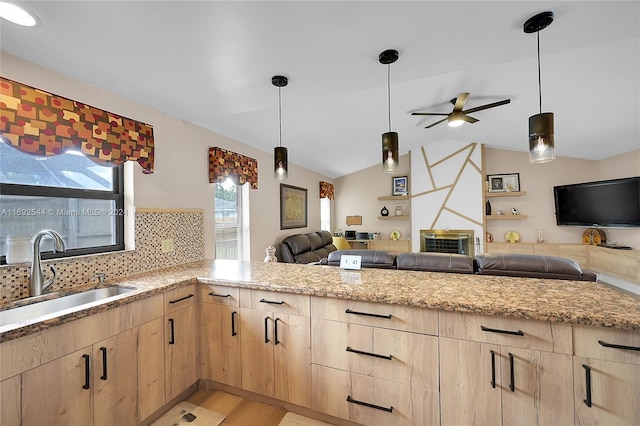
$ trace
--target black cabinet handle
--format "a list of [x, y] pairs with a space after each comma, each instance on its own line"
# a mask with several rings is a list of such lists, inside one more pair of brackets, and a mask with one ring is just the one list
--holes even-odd
[[100, 351], [102, 352], [103, 372], [102, 376], [99, 378], [102, 380], [107, 380], [107, 348], [105, 347], [100, 347]]
[[224, 295], [218, 294], [213, 293], [215, 292], [211, 292], [207, 295], [214, 297], [218, 297], [227, 298], [232, 296], [229, 294]]
[[350, 314], [360, 315], [373, 317], [380, 318], [390, 319], [392, 318], [392, 314], [387, 315], [375, 314], [363, 312], [354, 311], [349, 309], [346, 309], [345, 313]]
[[83, 354], [82, 357], [84, 358], [85, 362], [85, 383], [82, 387], [84, 388], [82, 389], [89, 389], [90, 387], [90, 356], [87, 354]]
[[515, 390], [515, 382], [514, 361], [514, 356], [512, 353], [508, 353], [509, 357], [510, 365], [510, 383], [509, 388], [513, 393]]
[[174, 343], [175, 345], [175, 334], [174, 323], [174, 319], [168, 319], [170, 326], [170, 339], [169, 344], [173, 345]]
[[276, 318], [274, 324], [274, 335], [275, 345], [278, 345], [280, 342], [278, 338], [278, 322], [281, 321], [280, 318]]
[[352, 348], [348, 346], [346, 349], [347, 352], [350, 352], [358, 354], [364, 355], [391, 360], [392, 360], [392, 355], [384, 355], [373, 353], [357, 350]]
[[190, 295], [175, 300], [169, 301], [169, 304], [174, 304], [190, 298], [195, 296], [193, 295], [195, 294], [188, 294]]
[[585, 370], [585, 377], [586, 393], [586, 397], [583, 401], [587, 407], [591, 407], [592, 405], [591, 384], [591, 370], [589, 366], [584, 364], [582, 365]]
[[516, 331], [505, 330], [489, 328], [481, 325], [481, 330], [487, 332], [499, 333], [504, 334], [515, 335], [520, 336], [524, 336], [524, 332], [520, 330]]
[[274, 304], [281, 305], [285, 304], [285, 301], [275, 302], [277, 301], [272, 301], [264, 299], [260, 299], [260, 301], [258, 302], [263, 303]]
[[235, 326], [235, 316], [237, 315], [237, 311], [233, 311], [231, 315], [231, 325], [232, 331], [231, 335], [234, 336], [238, 335], [237, 334]]
[[347, 402], [348, 402], [380, 410], [387, 412], [393, 412], [393, 408], [392, 406], [388, 408], [373, 404], [353, 399], [350, 395], [347, 398]]
[[496, 353], [492, 350], [490, 351], [491, 355], [491, 384], [492, 388], [496, 388], [496, 383], [495, 379], [496, 375], [495, 362], [495, 357]]
[[598, 342], [601, 346], [609, 348], [614, 348], [619, 349], [636, 351], [640, 351], [640, 347], [621, 345], [613, 344], [605, 342], [601, 340], [598, 340]]
[[268, 323], [269, 317], [265, 317], [264, 322], [264, 335], [265, 339], [264, 343], [269, 343], [270, 341], [270, 339], [268, 337]]

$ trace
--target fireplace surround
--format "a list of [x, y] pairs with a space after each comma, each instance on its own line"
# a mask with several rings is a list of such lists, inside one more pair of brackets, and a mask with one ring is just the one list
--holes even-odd
[[469, 255], [471, 257], [475, 256], [474, 235], [474, 230], [463, 230], [441, 229], [439, 230], [420, 230], [420, 252], [427, 252], [454, 253]]

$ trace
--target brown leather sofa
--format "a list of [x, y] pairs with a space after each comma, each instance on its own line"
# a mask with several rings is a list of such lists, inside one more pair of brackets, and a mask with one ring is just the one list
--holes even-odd
[[336, 247], [332, 243], [333, 239], [331, 233], [327, 231], [318, 231], [313, 233], [301, 234], [296, 234], [286, 237], [276, 248], [276, 256], [279, 262], [290, 263], [315, 263], [327, 258], [330, 253], [336, 251]]
[[413, 253], [401, 253], [397, 255], [382, 251], [356, 250], [343, 250], [330, 252], [328, 258], [319, 263], [334, 266], [339, 266], [342, 254], [362, 256], [361, 267], [420, 271], [519, 277], [589, 281], [596, 281], [597, 277], [595, 273], [584, 270], [575, 262], [569, 259], [551, 256], [528, 254], [482, 254], [472, 258], [467, 255], [425, 252]]

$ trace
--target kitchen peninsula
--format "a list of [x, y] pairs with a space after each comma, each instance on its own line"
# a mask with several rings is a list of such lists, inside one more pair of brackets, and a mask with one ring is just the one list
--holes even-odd
[[[264, 395], [294, 411], [330, 416], [321, 418], [368, 424], [456, 424], [481, 414], [490, 423], [517, 418], [573, 419], [632, 424], [640, 420], [634, 398], [640, 391], [640, 343], [640, 299], [600, 283], [571, 281], [370, 269], [352, 271], [326, 266], [216, 260], [199, 262], [106, 282], [110, 284], [137, 288], [119, 300], [55, 318], [0, 327], [0, 344], [3, 417], [12, 415], [5, 407], [22, 407], [21, 413], [28, 413], [30, 374], [65, 355], [82, 356], [81, 349], [110, 336], [97, 334], [90, 343], [77, 336], [57, 333], [57, 337], [71, 340], [63, 346], [70, 354], [48, 354], [47, 335], [84, 320], [111, 315], [118, 324], [110, 327], [110, 333], [138, 333], [138, 349], [156, 339], [161, 351], [146, 351], [144, 362], [138, 362], [138, 387], [137, 419], [142, 423], [159, 409], [194, 389], [196, 384]], [[165, 341], [175, 337], [177, 345], [182, 337], [177, 332], [186, 321], [195, 332], [195, 349], [182, 354], [200, 367], [192, 373], [192, 382], [164, 394], [142, 411], [140, 407], [152, 388], [142, 388], [140, 367], [149, 367], [149, 353], [163, 354], [161, 380], [155, 384], [167, 388], [176, 378], [166, 371]], [[22, 397], [21, 401], [6, 402], [12, 390]], [[109, 312], [123, 309], [129, 321]], [[142, 327], [157, 328], [152, 334]], [[144, 302], [144, 310], [133, 307]]]

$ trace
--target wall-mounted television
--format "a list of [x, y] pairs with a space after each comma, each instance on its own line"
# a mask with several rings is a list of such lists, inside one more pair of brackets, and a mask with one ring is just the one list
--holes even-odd
[[610, 180], [555, 186], [554, 191], [556, 221], [558, 225], [617, 227], [640, 227], [640, 176]]

